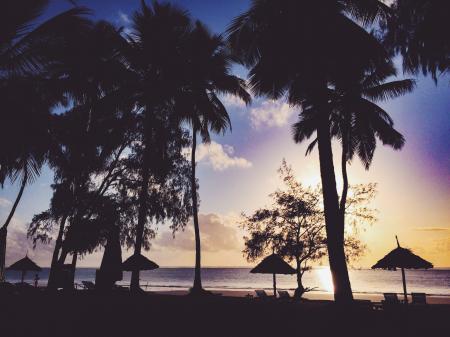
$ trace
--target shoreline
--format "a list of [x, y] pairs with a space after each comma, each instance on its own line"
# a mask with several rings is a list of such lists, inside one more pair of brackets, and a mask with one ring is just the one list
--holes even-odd
[[[205, 287], [205, 289], [217, 294], [227, 297], [256, 297], [255, 291], [251, 289], [246, 290], [242, 289], [234, 289], [212, 288]], [[308, 300], [330, 301], [334, 301], [333, 293], [318, 291], [312, 291], [307, 293], [302, 297]], [[369, 300], [373, 302], [381, 302], [384, 298], [383, 294], [371, 293], [353, 293], [354, 299], [359, 300]], [[450, 305], [450, 295], [427, 295], [426, 299], [428, 304], [441, 304]], [[171, 289], [172, 290], [152, 290], [148, 292], [164, 295], [168, 295], [183, 296], [188, 294], [189, 290], [187, 289], [179, 289], [175, 290]], [[273, 293], [269, 290], [265, 289], [269, 296]], [[399, 298], [403, 300], [403, 294], [398, 293]], [[408, 301], [411, 301], [411, 296], [408, 294]], [[290, 295], [293, 296], [293, 291], [289, 291]]]

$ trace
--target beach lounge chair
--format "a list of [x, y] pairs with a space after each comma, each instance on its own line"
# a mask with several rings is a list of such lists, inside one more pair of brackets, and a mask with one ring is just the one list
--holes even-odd
[[257, 296], [257, 298], [264, 299], [270, 298], [269, 297], [265, 291], [263, 290], [255, 290], [255, 292]]
[[85, 290], [94, 290], [95, 288], [95, 284], [91, 281], [82, 281], [82, 284]]
[[412, 300], [412, 304], [417, 305], [425, 305], [427, 304], [426, 299], [426, 294], [424, 293], [411, 293]]
[[383, 307], [386, 306], [393, 306], [398, 305], [402, 303], [398, 298], [397, 294], [395, 293], [384, 293], [384, 300], [381, 301]]
[[286, 300], [292, 299], [292, 297], [290, 296], [288, 291], [278, 291], [279, 297], [279, 299]]

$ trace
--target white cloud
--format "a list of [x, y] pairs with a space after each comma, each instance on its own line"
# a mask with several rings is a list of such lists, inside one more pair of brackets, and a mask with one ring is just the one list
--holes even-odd
[[250, 168], [253, 164], [245, 158], [241, 157], [234, 156], [234, 148], [229, 145], [223, 145], [212, 141], [208, 144], [200, 144], [197, 149], [196, 158], [198, 162], [202, 162], [206, 164], [211, 166], [215, 171], [222, 171], [232, 167], [241, 168]]
[[0, 196], [0, 206], [1, 208], [8, 207], [12, 205], [12, 202], [9, 200], [5, 198], [1, 198]]
[[124, 24], [130, 24], [131, 22], [131, 21], [128, 15], [124, 13], [121, 11], [118, 12], [119, 20]]
[[[207, 252], [230, 251], [242, 250], [242, 239], [238, 231], [237, 219], [233, 216], [225, 216], [213, 213], [211, 214], [199, 214], [199, 221], [202, 251]], [[195, 239], [192, 220], [187, 225], [184, 231], [177, 232], [174, 238], [171, 232], [164, 231], [158, 236], [154, 242], [154, 246], [155, 250], [165, 250], [170, 249], [186, 251], [195, 251]]]
[[280, 100], [275, 101], [271, 100], [266, 100], [257, 107], [250, 109], [250, 118], [252, 127], [258, 129], [262, 127], [281, 127], [287, 124], [292, 116], [298, 111], [294, 108], [293, 108], [286, 103]]
[[232, 95], [225, 95], [221, 97], [220, 96], [221, 101], [227, 109], [228, 108], [243, 108], [246, 106], [245, 102], [236, 96]]

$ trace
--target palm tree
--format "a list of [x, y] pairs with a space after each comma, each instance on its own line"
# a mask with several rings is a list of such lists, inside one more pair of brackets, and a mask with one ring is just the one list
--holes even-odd
[[[51, 18], [40, 25], [36, 25], [37, 20], [47, 6], [49, 1], [45, 0], [31, 1], [32, 0], [15, 1], [7, 0], [2, 6], [0, 17], [0, 99], [3, 112], [0, 118], [0, 122], [4, 127], [0, 137], [0, 183], [4, 183], [5, 179], [10, 178], [12, 182], [21, 180], [21, 187], [9, 215], [1, 229], [0, 242], [0, 278], [3, 277], [5, 258], [7, 228], [13, 216], [27, 183], [31, 182], [39, 174], [46, 157], [49, 138], [49, 124], [50, 112], [56, 104], [65, 102], [64, 93], [44, 76], [48, 65], [58, 62], [57, 51], [63, 49], [69, 31], [73, 32], [83, 28], [87, 22], [83, 17], [88, 11], [83, 8], [73, 8]], [[18, 134], [25, 135], [19, 138]]]
[[388, 55], [376, 39], [349, 17], [354, 17], [364, 24], [370, 23], [386, 14], [387, 7], [378, 1], [330, 1], [324, 2], [300, 0], [253, 0], [250, 10], [233, 20], [228, 30], [230, 43], [235, 54], [245, 66], [250, 67], [250, 86], [257, 95], [265, 95], [275, 99], [286, 97], [292, 105], [301, 106], [308, 100], [318, 111], [317, 143], [318, 143], [330, 267], [332, 274], [336, 301], [346, 302], [352, 300], [352, 295], [344, 251], [344, 225], [341, 221], [331, 145], [330, 120], [331, 111], [328, 102], [329, 97], [328, 86], [337, 78], [344, 78], [351, 70], [372, 68], [376, 65], [387, 61]]
[[252, 99], [246, 90], [245, 81], [231, 74], [231, 67], [233, 59], [220, 35], [211, 34], [201, 22], [197, 21], [189, 39], [188, 47], [184, 53], [187, 60], [185, 73], [187, 84], [176, 103], [180, 112], [181, 119], [188, 122], [192, 129], [191, 168], [191, 181], [193, 216], [195, 239], [195, 273], [193, 286], [191, 292], [199, 295], [204, 292], [201, 281], [201, 251], [200, 230], [198, 216], [198, 209], [196, 169], [196, 159], [197, 133], [201, 136], [203, 142], [210, 143], [210, 131], [217, 133], [224, 133], [227, 128], [231, 128], [231, 122], [227, 111], [220, 100], [219, 95], [224, 94], [234, 95], [243, 100], [248, 105]]
[[[387, 112], [376, 103], [399, 97], [414, 90], [415, 82], [409, 79], [386, 82], [389, 77], [396, 75], [396, 71], [391, 62], [383, 67], [371, 72], [359, 75], [355, 81], [337, 84], [334, 89], [329, 89], [331, 110], [333, 111], [331, 118], [331, 135], [341, 140], [342, 147], [341, 164], [341, 171], [343, 179], [343, 187], [339, 206], [341, 219], [345, 222], [346, 201], [349, 187], [347, 168], [347, 163], [351, 162], [356, 152], [367, 171], [371, 165], [376, 147], [376, 139], [396, 150], [402, 149], [405, 141], [403, 136], [394, 129], [394, 122]], [[317, 110], [311, 105], [302, 112], [301, 120], [293, 125], [294, 140], [299, 143], [310, 137], [318, 129]], [[311, 152], [317, 143], [317, 138], [308, 146], [307, 154]]]
[[389, 16], [382, 26], [385, 34], [384, 39], [385, 44], [395, 53], [401, 55], [403, 59], [403, 67], [404, 71], [415, 75], [421, 71], [426, 76], [429, 72], [433, 79], [437, 82], [437, 76], [450, 71], [450, 36], [448, 33], [450, 30], [450, 7], [447, 1], [419, 0], [395, 0], [392, 5], [392, 10], [393, 14]]
[[[150, 195], [149, 190], [153, 174], [164, 178], [164, 171], [168, 168], [162, 163], [168, 158], [164, 155], [167, 150], [167, 128], [174, 128], [173, 120], [170, 116], [173, 110], [173, 100], [182, 87], [182, 75], [185, 68], [183, 64], [182, 52], [192, 27], [191, 20], [188, 13], [170, 4], [160, 4], [156, 2], [149, 6], [142, 0], [141, 9], [133, 14], [133, 31], [128, 36], [128, 47], [123, 51], [129, 68], [133, 73], [134, 78], [130, 87], [130, 98], [134, 100], [137, 124], [135, 128], [140, 146], [135, 147], [141, 159], [139, 201], [134, 254], [140, 254], [144, 241], [145, 226], [148, 220]], [[136, 291], [139, 287], [139, 271], [132, 271], [130, 288]]]

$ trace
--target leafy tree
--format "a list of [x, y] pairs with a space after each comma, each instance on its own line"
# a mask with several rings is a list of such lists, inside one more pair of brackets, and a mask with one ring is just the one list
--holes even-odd
[[388, 54], [374, 36], [366, 31], [360, 24], [366, 26], [386, 16], [388, 8], [382, 2], [370, 0], [360, 1], [343, 1], [253, 0], [249, 10], [234, 19], [228, 30], [230, 43], [235, 54], [242, 64], [250, 68], [249, 77], [250, 86], [256, 95], [264, 95], [274, 99], [287, 98], [290, 104], [307, 108], [307, 102], [312, 103], [318, 112], [317, 140], [318, 144], [329, 258], [335, 292], [335, 301], [346, 302], [353, 300], [344, 251], [344, 224], [340, 215], [331, 143], [330, 125], [329, 86], [339, 79], [345, 78], [349, 73], [375, 68], [388, 62]]
[[[250, 235], [245, 237], [245, 245], [244, 254], [249, 261], [254, 261], [270, 252], [274, 252], [290, 261], [295, 260], [297, 274], [297, 288], [295, 292], [295, 298], [301, 298], [304, 293], [312, 288], [305, 288], [302, 282], [302, 277], [305, 272], [311, 269], [311, 263], [321, 261], [327, 252], [323, 206], [321, 200], [321, 192], [319, 188], [314, 189], [305, 187], [297, 181], [291, 168], [284, 159], [278, 171], [285, 187], [284, 189], [279, 189], [270, 195], [273, 201], [272, 207], [264, 208], [258, 210], [249, 216], [243, 215], [242, 226]], [[348, 260], [358, 258], [364, 251], [365, 247], [357, 236], [358, 230], [368, 224], [372, 224], [376, 219], [374, 210], [368, 206], [375, 195], [375, 184], [355, 186], [352, 190], [351, 196], [347, 205], [346, 213], [351, 220], [347, 226], [348, 230], [345, 239], [346, 256]]]
[[[135, 105], [136, 121], [135, 131], [136, 135], [135, 157], [139, 159], [139, 202], [137, 224], [135, 231], [135, 254], [140, 254], [144, 243], [145, 234], [148, 217], [154, 213], [151, 197], [152, 183], [165, 185], [165, 179], [171, 176], [173, 169], [172, 162], [168, 154], [171, 150], [169, 138], [173, 136], [170, 130], [176, 130], [179, 134], [179, 127], [174, 117], [174, 99], [183, 88], [183, 72], [185, 68], [182, 56], [191, 28], [191, 20], [188, 13], [170, 4], [160, 4], [156, 1], [149, 7], [142, 1], [141, 9], [133, 14], [132, 32], [127, 36], [127, 45], [123, 52], [128, 68], [133, 74], [132, 81], [128, 87], [130, 91], [129, 95]], [[139, 271], [133, 271], [131, 279], [131, 289], [136, 290], [139, 286]]]

